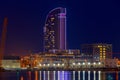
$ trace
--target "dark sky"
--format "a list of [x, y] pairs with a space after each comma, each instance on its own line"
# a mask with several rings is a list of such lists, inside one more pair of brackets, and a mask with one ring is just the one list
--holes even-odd
[[80, 49], [80, 45], [86, 43], [106, 43], [113, 44], [113, 51], [116, 52], [120, 52], [120, 2], [116, 0], [7, 0], [0, 0], [0, 30], [1, 28], [3, 23], [3, 19], [6, 15], [8, 18], [8, 27], [6, 45], [6, 53], [9, 54], [14, 54], [19, 53], [23, 54], [29, 52], [27, 51], [32, 50], [34, 52], [38, 52], [42, 50], [42, 48], [43, 32], [42, 32], [45, 21], [46, 16], [49, 11], [57, 7], [66, 7], [67, 9], [67, 42], [68, 48], [73, 49]]

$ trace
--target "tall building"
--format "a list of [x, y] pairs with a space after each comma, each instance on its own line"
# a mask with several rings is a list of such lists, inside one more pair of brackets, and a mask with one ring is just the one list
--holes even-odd
[[59, 7], [57, 8], [56, 8], [50, 11], [47, 16], [46, 19], [44, 29], [44, 50], [45, 52], [50, 50], [57, 49], [65, 50], [66, 48], [66, 8]]
[[112, 44], [105, 44], [99, 43], [97, 44], [83, 44], [81, 47], [81, 54], [84, 56], [90, 58], [88, 57], [92, 58], [91, 57], [95, 60], [102, 60], [108, 58], [112, 58]]

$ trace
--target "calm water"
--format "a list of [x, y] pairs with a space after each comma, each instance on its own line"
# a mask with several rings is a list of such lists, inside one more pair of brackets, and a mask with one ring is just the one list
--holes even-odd
[[113, 71], [115, 72], [109, 71], [110, 72], [95, 71], [26, 71], [28, 72], [24, 71], [20, 71], [22, 72], [6, 72], [0, 73], [0, 80], [120, 80], [120, 72], [116, 71], [118, 72]]

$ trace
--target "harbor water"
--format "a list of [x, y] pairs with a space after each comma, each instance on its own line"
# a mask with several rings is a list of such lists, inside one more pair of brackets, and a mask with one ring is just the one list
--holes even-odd
[[7, 72], [0, 72], [0, 80], [120, 80], [120, 72], [118, 71], [11, 71]]

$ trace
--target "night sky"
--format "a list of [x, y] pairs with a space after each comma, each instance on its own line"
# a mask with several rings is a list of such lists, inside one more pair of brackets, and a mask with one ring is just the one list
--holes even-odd
[[45, 23], [46, 16], [50, 10], [51, 10], [57, 7], [63, 7], [67, 8], [67, 45], [69, 49], [80, 49], [80, 45], [86, 43], [92, 44], [93, 43], [104, 43], [113, 44], [113, 50], [116, 54], [120, 52], [120, 2], [116, 0], [7, 0], [9, 1], [4, 0], [0, 0], [0, 35], [3, 22], [3, 19], [5, 16], [8, 17], [8, 27], [6, 45], [6, 54], [23, 54], [28, 53], [29, 50], [36, 52], [42, 51], [43, 45], [43, 27]]

